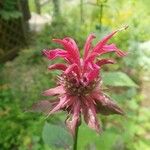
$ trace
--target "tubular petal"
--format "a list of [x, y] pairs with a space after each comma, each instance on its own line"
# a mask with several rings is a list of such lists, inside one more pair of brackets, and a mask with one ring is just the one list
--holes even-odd
[[57, 69], [55, 70], [61, 70], [65, 71], [67, 68], [67, 66], [63, 64], [54, 64], [48, 67], [49, 70]]
[[56, 49], [52, 50], [43, 50], [43, 54], [49, 59], [54, 59], [58, 57], [63, 57], [63, 58], [67, 57], [67, 52], [65, 50], [59, 49]]
[[92, 104], [90, 99], [89, 99], [85, 101], [90, 104], [89, 105], [87, 108], [87, 106], [83, 106], [82, 110], [83, 110], [84, 119], [88, 126], [93, 129], [97, 131], [98, 132], [100, 132], [100, 127], [99, 122], [96, 116], [96, 110], [94, 104]]
[[54, 88], [52, 88], [43, 92], [43, 95], [46, 96], [50, 96], [54, 95], [63, 94], [66, 92], [64, 88], [62, 87], [64, 86], [58, 86]]
[[102, 59], [98, 61], [97, 60], [96, 64], [101, 67], [102, 65], [109, 64], [114, 64], [116, 62], [114, 60], [110, 59]]
[[120, 31], [125, 30], [129, 27], [128, 26], [124, 26], [124, 27], [115, 31], [111, 33], [105, 37], [99, 42], [97, 44], [94, 48], [92, 52], [99, 52], [100, 49], [105, 45], [106, 45], [106, 44], [110, 38], [112, 38], [116, 33]]
[[117, 30], [113, 32], [104, 38], [94, 47], [92, 52], [99, 52], [99, 50], [101, 50], [103, 46], [107, 43], [110, 38], [118, 32], [118, 30]]
[[75, 134], [75, 132], [76, 128], [80, 121], [80, 102], [81, 101], [77, 100], [74, 102], [74, 106], [71, 108], [73, 109], [72, 118], [71, 116], [67, 119], [66, 120], [66, 125], [71, 133], [72, 133], [73, 137]]
[[64, 108], [67, 104], [69, 101], [69, 100], [68, 96], [64, 96], [60, 97], [60, 99], [56, 106], [49, 112], [47, 117], [52, 114], [60, 110], [64, 109]]
[[109, 98], [111, 97], [106, 96], [108, 95], [102, 94], [103, 95], [99, 96], [99, 100], [98, 98], [96, 102], [97, 104], [97, 111], [104, 115], [116, 114], [123, 115], [124, 115], [124, 113], [122, 109], [113, 101], [111, 101], [113, 100]]
[[88, 37], [84, 46], [84, 58], [85, 60], [87, 56], [88, 56], [90, 48], [91, 48], [91, 44], [93, 40], [96, 36], [94, 34], [90, 34]]
[[53, 41], [58, 43], [64, 46], [65, 50], [67, 51], [70, 56], [71, 59], [72, 57], [72, 64], [73, 62], [78, 64], [79, 66], [80, 64], [80, 57], [79, 52], [77, 48], [78, 47], [74, 45], [76, 45], [75, 42], [71, 41], [74, 39], [69, 38], [68, 37], [66, 41], [66, 39], [60, 40], [62, 39], [53, 39]]
[[107, 45], [103, 46], [103, 47], [99, 52], [100, 55], [105, 53], [112, 52], [116, 52], [117, 55], [121, 57], [128, 55], [127, 54], [127, 53], [122, 51], [117, 48], [115, 44], [109, 44], [111, 45]]
[[79, 66], [78, 68], [77, 64], [73, 64], [69, 66], [64, 73], [67, 74], [71, 73], [72, 71], [78, 75], [79, 77], [80, 75]]
[[90, 82], [97, 78], [99, 74], [99, 69], [95, 69], [91, 71], [87, 74], [87, 78], [89, 82]]
[[32, 111], [38, 112], [42, 112], [46, 114], [48, 114], [48, 113], [54, 106], [55, 105], [58, 103], [57, 100], [49, 101], [51, 100], [43, 100], [41, 101], [40, 101], [36, 103], [33, 104], [31, 110]]

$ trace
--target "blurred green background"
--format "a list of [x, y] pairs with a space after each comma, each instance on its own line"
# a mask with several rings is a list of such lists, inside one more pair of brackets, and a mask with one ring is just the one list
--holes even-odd
[[71, 149], [72, 140], [64, 125], [65, 116], [64, 112], [45, 118], [43, 114], [29, 112], [28, 110], [34, 102], [44, 99], [40, 94], [45, 90], [51, 87], [55, 86], [55, 81], [58, 71], [47, 71], [47, 65], [54, 63], [54, 61], [49, 61], [42, 56], [41, 50], [45, 48], [53, 48], [59, 46], [50, 41], [54, 38], [61, 38], [69, 36], [75, 39], [82, 52], [85, 40], [89, 33], [94, 32], [97, 36], [95, 43], [113, 30], [121, 27], [125, 25], [129, 25], [128, 30], [119, 33], [110, 41], [115, 43], [119, 48], [128, 52], [127, 58], [118, 58], [112, 54], [107, 55], [107, 57], [112, 57], [117, 60], [117, 64], [105, 66], [102, 72], [104, 86], [108, 88], [106, 92], [114, 98], [122, 107], [126, 113], [126, 117], [114, 116], [97, 116], [102, 119], [103, 132], [99, 135], [90, 129], [82, 122], [79, 131], [78, 150], [150, 150], [150, 103], [149, 99], [150, 95], [150, 70], [150, 30], [149, 26], [150, 20], [150, 0], [30, 0], [26, 1], [22, 0], [3, 0], [0, 3], [0, 90], [0, 150], [44, 150]]

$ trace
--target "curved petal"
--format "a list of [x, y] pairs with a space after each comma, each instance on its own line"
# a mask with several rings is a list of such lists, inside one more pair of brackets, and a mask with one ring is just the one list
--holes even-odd
[[[121, 30], [127, 29], [128, 26], [126, 26], [122, 28], [113, 32], [107, 36], [103, 38], [100, 42], [99, 41], [93, 49], [91, 53], [91, 55], [95, 52], [101, 55], [102, 54], [109, 52], [113, 52], [112, 51], [116, 52], [117, 55], [121, 57], [127, 55], [125, 54], [127, 53], [123, 52], [117, 48], [114, 44], [108, 45], [106, 45], [109, 39], [115, 35], [118, 31], [123, 31]], [[93, 58], [95, 59], [95, 58], [97, 55]]]
[[32, 105], [31, 110], [31, 111], [38, 112], [42, 112], [46, 114], [48, 114], [49, 110], [50, 112], [54, 106], [58, 103], [57, 100], [51, 100], [53, 101], [47, 100], [43, 100], [38, 102], [37, 102]]
[[92, 52], [98, 52], [102, 49], [105, 44], [106, 46], [106, 44], [110, 38], [111, 38], [118, 32], [124, 30], [128, 28], [128, 26], [124, 26], [124, 27], [115, 31], [111, 33], [105, 37], [99, 42], [97, 43], [95, 47], [94, 47]]
[[64, 38], [64, 40], [66, 40], [71, 43], [73, 49], [75, 50], [77, 57], [80, 57], [79, 51], [78, 47], [76, 43], [72, 38], [68, 37]]
[[127, 54], [128, 53], [124, 52], [117, 48], [115, 44], [111, 44], [109, 45], [104, 45], [103, 47], [99, 52], [100, 55], [111, 52], [116, 52], [116, 54], [120, 57], [126, 56]]
[[80, 57], [79, 52], [77, 46], [78, 45], [76, 45], [74, 40], [70, 38], [66, 38], [62, 40], [60, 39], [53, 39], [53, 41], [58, 43], [64, 46], [65, 50], [67, 51], [70, 56], [70, 58], [72, 61], [72, 63], [78, 63], [76, 64], [80, 65]]
[[[82, 107], [83, 113], [85, 122], [86, 122], [89, 127], [95, 130], [99, 133], [101, 129], [100, 130], [100, 125], [98, 120], [96, 116], [96, 109], [94, 105], [91, 101], [91, 99], [85, 100], [84, 98], [84, 101], [86, 101], [86, 105], [84, 106], [83, 104]], [[89, 106], [86, 106], [87, 105]]]
[[60, 110], [62, 110], [67, 106], [70, 101], [70, 98], [66, 95], [64, 96], [62, 96], [58, 99], [60, 99], [56, 106], [49, 112], [47, 117], [52, 114]]
[[85, 60], [87, 56], [88, 56], [90, 48], [91, 48], [91, 44], [93, 40], [96, 36], [94, 34], [90, 34], [88, 37], [84, 46], [84, 58]]
[[74, 102], [74, 106], [71, 108], [73, 108], [72, 112], [72, 116], [70, 116], [70, 117], [66, 119], [66, 125], [71, 133], [72, 133], [73, 136], [75, 136], [75, 132], [76, 128], [80, 121], [80, 102], [78, 99]]
[[[94, 81], [92, 80], [97, 79], [97, 76], [98, 78], [100, 68], [97, 64], [93, 63], [88, 63], [87, 65], [87, 69], [85, 70], [87, 73], [85, 73], [85, 76], [88, 81], [89, 82]], [[89, 67], [89, 71], [87, 70]], [[89, 72], [87, 72], [87, 71], [88, 71]]]
[[88, 80], [90, 82], [97, 78], [99, 74], [99, 69], [94, 69], [90, 71], [86, 76], [86, 77]]
[[64, 72], [67, 68], [67, 66], [63, 64], [54, 64], [48, 67], [49, 70], [55, 70], [53, 69], [59, 70], [63, 70]]
[[54, 88], [52, 88], [43, 92], [43, 95], [46, 96], [50, 96], [54, 95], [63, 94], [66, 92], [63, 86], [58, 86]]
[[98, 61], [97, 60], [96, 64], [101, 67], [102, 65], [109, 64], [114, 64], [116, 62], [114, 60], [110, 59], [102, 59]]
[[98, 52], [99, 54], [99, 52], [108, 41], [110, 38], [118, 32], [118, 30], [117, 30], [113, 32], [112, 33], [105, 37], [99, 42], [97, 43], [95, 47], [94, 47], [92, 52]]
[[96, 52], [92, 53], [91, 55], [87, 56], [87, 57], [83, 63], [83, 72], [86, 72], [89, 67], [90, 64], [93, 63], [93, 62], [95, 58], [98, 54], [99, 53], [94, 53]]
[[95, 97], [97, 105], [97, 111], [102, 114], [105, 115], [116, 114], [123, 115], [124, 113], [124, 112], [111, 98], [104, 94], [100, 94], [102, 95], [98, 95]]
[[67, 51], [61, 49], [47, 50], [45, 49], [42, 51], [45, 56], [49, 59], [54, 59], [58, 57], [61, 57], [66, 58], [67, 56]]
[[84, 63], [86, 66], [86, 63], [91, 62], [93, 62], [96, 56], [100, 54], [96, 52], [94, 52], [90, 55], [87, 55], [89, 56], [85, 59], [85, 63]]
[[68, 74], [73, 71], [79, 76], [80, 76], [80, 71], [78, 66], [76, 65], [78, 64], [73, 64], [71, 65], [66, 69], [65, 74]]

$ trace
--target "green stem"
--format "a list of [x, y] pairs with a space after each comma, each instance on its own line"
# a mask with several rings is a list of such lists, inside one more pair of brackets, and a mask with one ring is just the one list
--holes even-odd
[[73, 146], [73, 150], [77, 150], [78, 135], [79, 125], [77, 125], [75, 132], [74, 142]]

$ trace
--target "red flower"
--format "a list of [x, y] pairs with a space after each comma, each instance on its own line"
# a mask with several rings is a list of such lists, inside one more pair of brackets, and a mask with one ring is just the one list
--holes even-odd
[[110, 97], [103, 93], [101, 89], [101, 85], [102, 81], [100, 74], [100, 70], [103, 65], [108, 64], [112, 64], [115, 62], [110, 59], [103, 59], [97, 60], [96, 57], [109, 52], [114, 52], [121, 57], [126, 55], [126, 53], [117, 48], [115, 44], [107, 44], [108, 40], [115, 34], [121, 30], [117, 30], [107, 36], [99, 42], [98, 42], [94, 48], [92, 46], [92, 41], [95, 37], [95, 34], [90, 34], [85, 43], [84, 49], [83, 60], [80, 56], [78, 48], [75, 42], [72, 38], [67, 37], [63, 39], [55, 39], [52, 41], [59, 43], [65, 48], [63, 49], [43, 50], [43, 54], [50, 60], [54, 59], [58, 57], [64, 58], [67, 62], [64, 64], [56, 64], [49, 66], [49, 70], [57, 69], [58, 70], [62, 70], [62, 74], [58, 78], [58, 86], [54, 88], [49, 89], [44, 92], [43, 95], [48, 96], [57, 96], [56, 100], [51, 101], [45, 100], [33, 105], [34, 108], [40, 108], [40, 110], [45, 112], [48, 116], [60, 110], [68, 111], [68, 116], [66, 120], [66, 125], [74, 136], [76, 126], [79, 124], [81, 117], [81, 113], [83, 116], [85, 121], [89, 127], [99, 132], [100, 130], [100, 125], [97, 117], [96, 116], [97, 112], [104, 115], [115, 114], [123, 115], [123, 111]]

